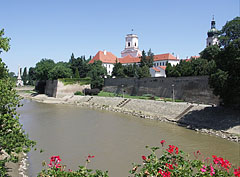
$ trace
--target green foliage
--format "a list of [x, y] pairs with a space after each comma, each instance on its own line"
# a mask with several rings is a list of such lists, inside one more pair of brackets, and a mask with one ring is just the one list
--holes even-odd
[[90, 64], [89, 63], [90, 68], [90, 72], [89, 70], [88, 75], [91, 79], [91, 88], [95, 88], [102, 89], [102, 87], [104, 84], [104, 78], [107, 74], [106, 68], [102, 66], [102, 62], [100, 61], [94, 61], [94, 63]]
[[48, 77], [48, 78], [52, 80], [55, 80], [59, 78], [70, 78], [72, 75], [72, 70], [68, 67], [66, 63], [60, 62], [56, 64], [55, 65], [49, 72]]
[[19, 122], [19, 116], [16, 111], [16, 107], [20, 107], [20, 99], [16, 92], [16, 90], [14, 90], [14, 85], [15, 85], [12, 81], [8, 76], [8, 72], [5, 65], [0, 58], [0, 115], [0, 154], [4, 151], [10, 155], [10, 156], [3, 160], [0, 160], [0, 174], [4, 176], [6, 175], [5, 163], [8, 161], [16, 162], [18, 161], [17, 154], [21, 152], [28, 152], [33, 145], [35, 144], [33, 141], [29, 140], [27, 136], [22, 128], [22, 126]]
[[216, 65], [217, 71], [216, 73], [212, 73], [209, 79], [210, 86], [214, 88], [214, 94], [219, 95], [225, 105], [237, 107], [240, 107], [240, 39], [237, 39], [232, 42], [222, 50], [216, 58]]
[[200, 57], [204, 59], [207, 59], [209, 61], [214, 60], [216, 56], [217, 56], [220, 51], [220, 49], [218, 45], [211, 45], [207, 47], [201, 52], [200, 53]]
[[29, 81], [29, 85], [34, 85], [34, 81], [38, 80], [37, 79], [36, 72], [35, 73], [35, 68], [34, 67], [30, 67], [29, 70], [28, 75]]
[[151, 51], [151, 50], [150, 48], [148, 52], [146, 57], [146, 54], [144, 50], [143, 49], [140, 63], [140, 67], [146, 66], [145, 65], [149, 67], [149, 68], [153, 66], [154, 55]]
[[94, 158], [94, 156], [88, 155], [88, 156], [86, 160], [85, 166], [79, 166], [79, 169], [75, 171], [68, 169], [67, 171], [65, 165], [60, 164], [61, 160], [59, 156], [52, 156], [49, 164], [48, 165], [49, 168], [46, 168], [46, 163], [43, 163], [44, 168], [45, 167], [38, 175], [38, 177], [47, 177], [51, 176], [58, 177], [108, 177], [108, 171], [104, 172], [103, 172], [100, 170], [96, 170], [95, 173], [92, 169], [88, 169], [87, 166], [90, 161], [91, 158]]
[[87, 78], [65, 78], [59, 79], [60, 81], [64, 83], [64, 85], [78, 84], [82, 85], [86, 85], [91, 84], [91, 78], [89, 77], [85, 77]]
[[81, 95], [82, 97], [83, 93], [80, 91], [78, 91], [73, 94], [75, 95]]
[[[195, 177], [220, 176], [233, 176], [233, 169], [230, 164], [228, 160], [224, 160], [222, 157], [212, 156], [212, 158], [203, 158], [200, 151], [194, 152], [194, 159], [189, 159], [188, 155], [187, 155], [177, 147], [173, 145], [169, 145], [166, 149], [164, 148], [165, 144], [165, 140], [161, 141], [162, 146], [162, 156], [158, 157], [156, 152], [161, 148], [155, 147], [150, 148], [147, 146], [146, 148], [152, 152], [147, 156], [142, 156], [143, 164], [141, 165], [133, 163], [133, 168], [129, 171], [132, 176], [137, 177], [160, 176], [168, 177], [173, 176]], [[240, 172], [240, 167], [239, 169], [235, 169], [235, 174], [239, 170]]]
[[115, 76], [117, 78], [122, 78], [126, 77], [125, 73], [124, 72], [124, 68], [125, 68], [119, 61], [118, 63], [116, 59], [116, 64], [115, 62], [114, 67], [112, 72], [112, 76]]
[[0, 55], [2, 51], [1, 49], [2, 49], [7, 52], [10, 48], [10, 47], [9, 43], [10, 39], [11, 38], [3, 37], [4, 33], [4, 29], [0, 30]]
[[175, 77], [192, 76], [199, 76], [208, 75], [212, 73], [215, 69], [216, 66], [214, 61], [213, 60], [209, 61], [205, 59], [199, 58], [196, 59], [192, 58], [189, 61], [181, 60], [180, 63], [175, 66], [170, 66], [172, 65], [168, 63], [166, 69], [166, 73], [167, 77]]
[[88, 63], [89, 62], [85, 60], [85, 56], [80, 56], [82, 57], [75, 58], [73, 53], [72, 52], [71, 59], [69, 61], [70, 68], [71, 68], [73, 73], [75, 73], [77, 67], [79, 74], [80, 78], [85, 78], [90, 69]]
[[220, 32], [220, 36], [219, 38], [221, 47], [225, 47], [231, 43], [231, 42], [240, 38], [240, 17], [238, 17], [234, 18], [234, 19], [230, 21], [225, 24]]
[[24, 71], [22, 76], [23, 84], [26, 85], [27, 84], [28, 80], [27, 68], [25, 66]]
[[138, 67], [137, 71], [139, 79], [140, 78], [147, 77], [151, 77], [149, 69], [150, 68], [146, 65], [145, 65], [141, 67]]
[[78, 79], [80, 78], [79, 72], [77, 67], [76, 69], [75, 67], [75, 70], [74, 77]]
[[41, 61], [37, 63], [35, 69], [36, 79], [39, 80], [47, 80], [49, 79], [49, 75], [50, 71], [54, 68], [55, 64], [53, 60], [49, 59], [42, 59]]

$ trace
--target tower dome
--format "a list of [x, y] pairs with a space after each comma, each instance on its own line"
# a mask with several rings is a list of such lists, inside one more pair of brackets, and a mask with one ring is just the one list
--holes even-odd
[[208, 30], [207, 35], [208, 35], [207, 42], [207, 47], [211, 45], [219, 44], [218, 37], [219, 32], [218, 31], [215, 26], [216, 22], [215, 24], [214, 15], [213, 18], [211, 22], [211, 28], [212, 29]]

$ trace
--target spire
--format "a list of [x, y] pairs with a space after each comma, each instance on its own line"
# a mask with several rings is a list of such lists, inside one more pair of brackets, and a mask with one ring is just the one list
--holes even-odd
[[211, 29], [215, 29], [215, 23], [214, 14], [211, 22]]

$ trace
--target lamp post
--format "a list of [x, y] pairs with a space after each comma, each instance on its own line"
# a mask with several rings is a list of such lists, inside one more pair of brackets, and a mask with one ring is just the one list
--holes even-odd
[[174, 84], [172, 84], [172, 101], [175, 102], [174, 87]]
[[120, 85], [122, 86], [122, 91], [123, 97], [124, 99], [124, 90], [123, 89], [124, 85]]

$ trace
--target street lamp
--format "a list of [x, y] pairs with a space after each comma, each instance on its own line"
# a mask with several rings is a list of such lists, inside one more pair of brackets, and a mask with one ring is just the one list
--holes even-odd
[[175, 102], [174, 87], [174, 84], [172, 84], [172, 101]]
[[122, 86], [122, 91], [123, 97], [124, 99], [124, 90], [123, 89], [124, 85], [120, 85]]

